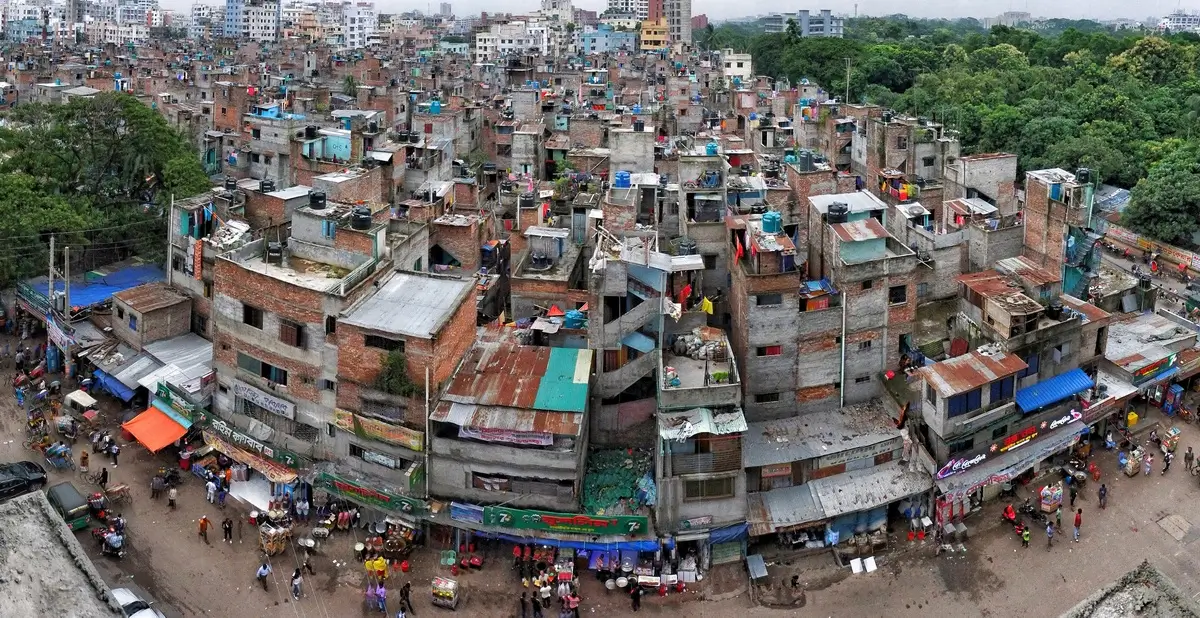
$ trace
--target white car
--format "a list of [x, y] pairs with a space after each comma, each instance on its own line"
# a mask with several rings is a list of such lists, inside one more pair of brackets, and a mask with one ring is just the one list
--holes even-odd
[[126, 618], [166, 618], [161, 612], [151, 607], [151, 603], [140, 598], [129, 589], [121, 588], [116, 588], [111, 591], [114, 597], [121, 607]]

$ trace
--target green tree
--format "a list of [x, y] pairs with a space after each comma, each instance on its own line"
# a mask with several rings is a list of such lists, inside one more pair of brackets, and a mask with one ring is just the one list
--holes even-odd
[[1112, 58], [1109, 63], [1113, 68], [1143, 81], [1155, 84], [1159, 84], [1186, 79], [1194, 74], [1192, 57], [1194, 53], [1191, 48], [1175, 45], [1160, 37], [1147, 37], [1140, 40], [1130, 49]]
[[359, 89], [359, 83], [353, 75], [346, 75], [343, 81], [342, 88], [343, 94], [352, 97], [357, 97], [358, 87]]
[[800, 36], [798, 24], [795, 19], [789, 18], [786, 23], [786, 33], [789, 38], [796, 38]]
[[1152, 167], [1147, 177], [1140, 180], [1131, 192], [1131, 202], [1123, 213], [1122, 221], [1133, 230], [1164, 242], [1184, 244], [1190, 244], [1190, 235], [1200, 229], [1200, 146], [1192, 143], [1176, 149]]

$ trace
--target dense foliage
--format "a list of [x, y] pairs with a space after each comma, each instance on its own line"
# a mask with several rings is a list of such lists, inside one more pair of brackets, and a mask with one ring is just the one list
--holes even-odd
[[879, 104], [940, 121], [958, 132], [965, 152], [1008, 151], [1019, 155], [1021, 169], [1089, 167], [1097, 171], [1101, 181], [1133, 189], [1133, 199], [1125, 221], [1135, 229], [1164, 240], [1181, 242], [1200, 226], [1200, 174], [1195, 161], [1200, 147], [1200, 37], [1191, 34], [1160, 36], [1133, 30], [1111, 30], [1093, 22], [1051, 22], [1038, 31], [1000, 26], [985, 32], [975, 20], [918, 20], [897, 16], [848, 20], [844, 39], [800, 38], [791, 33], [757, 34], [748, 25], [720, 26], [702, 37], [713, 48], [732, 47], [753, 52], [756, 74], [797, 80], [808, 77], [836, 96], [845, 96], [848, 58], [850, 100]]
[[49, 236], [55, 234], [58, 247], [71, 246], [75, 268], [88, 268], [136, 254], [155, 260], [163, 258], [166, 223], [164, 207], [171, 195], [188, 197], [211, 187], [192, 146], [155, 111], [127, 94], [101, 94], [91, 99], [74, 98], [64, 105], [31, 104], [19, 106], [6, 113], [0, 132], [0, 219], [0, 285], [7, 286], [20, 279], [47, 272]]

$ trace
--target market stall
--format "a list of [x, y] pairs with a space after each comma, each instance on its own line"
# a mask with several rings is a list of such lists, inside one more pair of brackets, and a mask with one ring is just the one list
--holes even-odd
[[465, 602], [465, 589], [460, 585], [458, 581], [450, 578], [437, 577], [432, 580], [431, 587], [431, 600], [433, 605], [453, 610], [457, 610], [459, 605]]

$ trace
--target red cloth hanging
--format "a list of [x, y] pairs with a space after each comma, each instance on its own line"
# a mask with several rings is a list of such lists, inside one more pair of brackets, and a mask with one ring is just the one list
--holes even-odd
[[679, 304], [685, 304], [686, 299], [689, 297], [693, 289], [691, 284], [687, 284], [679, 293]]

